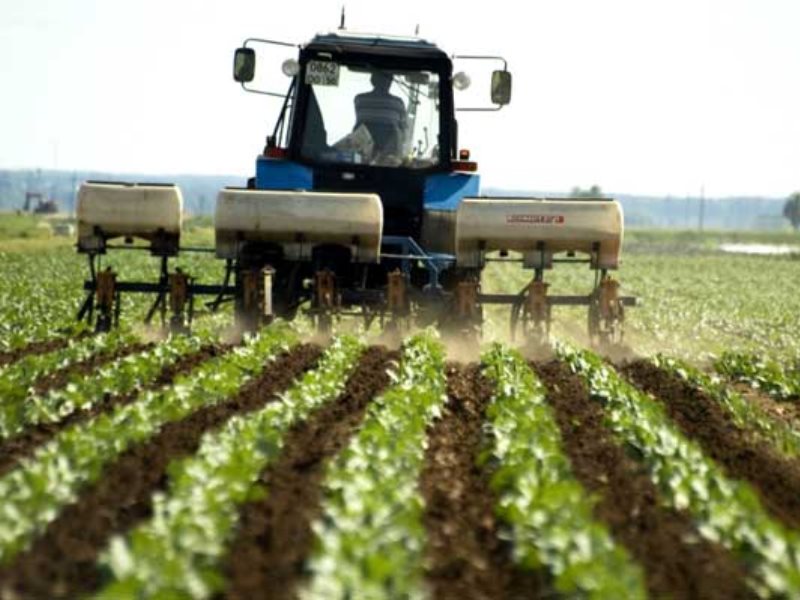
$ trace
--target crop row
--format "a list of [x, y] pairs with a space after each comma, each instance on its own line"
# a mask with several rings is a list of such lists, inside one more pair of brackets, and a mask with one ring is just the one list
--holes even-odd
[[[400, 362], [391, 368], [392, 385], [370, 402], [362, 424], [350, 441], [325, 467], [321, 516], [311, 524], [317, 543], [306, 564], [309, 577], [299, 593], [306, 597], [424, 597], [426, 533], [419, 482], [425, 459], [426, 439], [449, 399], [443, 346], [432, 334], [424, 333], [405, 341]], [[316, 368], [304, 374], [276, 401], [229, 419], [222, 427], [204, 434], [198, 452], [170, 464], [167, 489], [153, 496], [153, 517], [111, 541], [100, 564], [112, 578], [98, 596], [104, 598], [169, 597], [208, 598], [224, 589], [223, 561], [235, 534], [242, 505], [271, 493], [259, 484], [259, 475], [279, 458], [290, 430], [341, 394], [365, 347], [346, 335], [333, 340]], [[597, 501], [575, 477], [546, 388], [520, 354], [496, 344], [482, 356], [483, 372], [495, 389], [487, 409], [482, 452], [475, 458], [477, 467], [488, 474], [503, 537], [510, 541], [512, 561], [521, 572], [545, 570], [556, 592], [569, 596], [644, 598], [648, 594], [643, 570], [597, 516]], [[725, 548], [747, 565], [750, 588], [763, 598], [800, 596], [800, 535], [770, 516], [749, 484], [733, 479], [668, 417], [662, 404], [630, 384], [598, 356], [560, 343], [556, 353], [586, 383], [592, 400], [602, 404], [605, 423], [618, 443], [647, 470], [666, 505], [690, 515], [702, 537]], [[298, 342], [296, 332], [277, 324], [228, 353], [212, 359], [176, 379], [172, 387], [139, 393], [137, 399], [63, 430], [0, 480], [0, 565], [8, 565], [124, 451], [151, 438], [163, 427], [233, 396], [282, 350]], [[94, 378], [84, 378], [65, 387], [9, 405], [5, 424], [14, 435], [39, 422], [57, 422], [72, 411], [87, 409], [104, 394], [133, 394], [167, 365], [216, 338], [211, 328], [198, 336], [173, 338], [152, 349], [111, 363]], [[800, 448], [794, 431], [759, 411], [715, 379], [681, 362], [660, 357], [657, 366], [700, 388], [729, 412], [735, 422], [793, 457]]]
[[745, 382], [756, 388], [764, 391], [780, 400], [800, 400], [800, 361], [793, 367], [788, 367], [776, 361], [759, 355], [730, 352], [725, 352], [716, 360], [714, 365], [717, 372], [731, 379]]
[[[79, 339], [70, 341], [65, 348], [41, 354], [30, 354], [11, 364], [0, 369], [0, 397], [4, 398], [4, 410], [7, 403], [20, 401], [28, 395], [30, 386], [37, 380], [45, 377], [58, 370], [63, 369], [97, 355], [109, 355], [120, 349], [137, 341], [135, 336], [126, 331], [122, 331]], [[0, 428], [2, 428], [2, 417], [0, 417]]]
[[683, 361], [659, 355], [653, 359], [657, 366], [673, 373], [710, 396], [722, 406], [731, 416], [737, 427], [759, 437], [769, 443], [785, 456], [792, 457], [800, 456], [800, 432], [794, 429], [782, 420], [775, 419], [756, 404], [747, 400], [740, 394], [726, 386], [723, 382]]
[[545, 400], [546, 391], [520, 355], [496, 345], [484, 358], [489, 377], [496, 383], [496, 393], [487, 412], [492, 441], [487, 456], [494, 466], [492, 485], [498, 496], [497, 514], [510, 528], [516, 562], [528, 570], [543, 566], [553, 574], [557, 591], [568, 595], [580, 594], [598, 597], [646, 598], [642, 572], [624, 549], [614, 542], [606, 526], [596, 520], [592, 512], [594, 503], [573, 475], [552, 410]]
[[234, 529], [239, 505], [259, 494], [270, 493], [256, 485], [257, 476], [280, 453], [286, 434], [293, 425], [304, 419], [314, 410], [340, 393], [363, 348], [356, 340], [344, 337], [335, 341], [330, 345], [317, 369], [307, 373], [277, 401], [254, 413], [234, 417], [220, 430], [207, 434], [195, 456], [173, 464], [170, 469], [170, 484], [168, 492], [155, 498], [153, 518], [122, 538], [113, 539], [106, 560], [115, 579], [98, 596], [111, 599], [163, 596], [177, 597], [183, 594], [196, 598], [204, 598], [219, 590], [222, 580], [218, 564]]
[[800, 536], [769, 516], [752, 488], [744, 482], [729, 479], [718, 465], [705, 456], [698, 445], [681, 434], [665, 413], [662, 406], [624, 380], [597, 356], [561, 345], [558, 353], [574, 370], [585, 378], [592, 394], [605, 407], [608, 425], [620, 440], [640, 457], [666, 501], [677, 510], [686, 510], [692, 515], [702, 536], [729, 549], [751, 568], [749, 583], [754, 591], [763, 597], [796, 597], [800, 592]]
[[171, 388], [145, 392], [136, 402], [122, 406], [109, 413], [67, 429], [37, 451], [18, 468], [0, 479], [0, 495], [5, 500], [0, 507], [0, 564], [7, 562], [53, 519], [66, 504], [74, 502], [79, 489], [101, 475], [103, 466], [133, 444], [147, 438], [165, 424], [183, 418], [200, 407], [218, 402], [229, 396], [263, 367], [264, 362], [294, 340], [293, 334], [280, 327], [267, 329], [259, 337], [221, 357], [206, 362], [187, 376], [178, 377]]
[[163, 368], [216, 339], [216, 333], [201, 331], [192, 336], [176, 336], [141, 353], [125, 356], [97, 368], [91, 378], [76, 372], [65, 385], [42, 393], [31, 390], [24, 396], [7, 398], [0, 411], [0, 440], [22, 433], [26, 428], [43, 423], [56, 423], [76, 411], [87, 410], [106, 397], [129, 394], [156, 377]]
[[405, 346], [400, 364], [392, 375], [394, 385], [370, 404], [362, 427], [346, 449], [337, 456], [327, 470], [321, 517], [313, 525], [317, 538], [317, 549], [309, 560], [313, 577], [304, 595], [316, 598], [331, 597], [378, 597], [387, 594], [394, 597], [419, 597], [422, 593], [422, 555], [425, 539], [422, 517], [423, 504], [417, 489], [417, 483], [422, 466], [427, 427], [439, 416], [446, 398], [443, 347], [429, 336], [421, 335], [410, 340]]

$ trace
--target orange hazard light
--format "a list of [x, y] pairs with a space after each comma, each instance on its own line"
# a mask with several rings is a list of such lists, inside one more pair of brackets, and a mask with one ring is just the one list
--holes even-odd
[[477, 162], [470, 161], [464, 160], [459, 160], [457, 161], [452, 161], [451, 165], [453, 170], [455, 171], [472, 172], [476, 172], [478, 167]]
[[267, 147], [264, 153], [266, 157], [274, 159], [286, 159], [288, 156], [288, 150], [284, 148], [274, 147]]

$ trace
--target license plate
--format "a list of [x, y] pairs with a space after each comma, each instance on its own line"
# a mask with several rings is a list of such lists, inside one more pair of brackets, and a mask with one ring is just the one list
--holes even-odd
[[306, 67], [305, 82], [310, 85], [331, 86], [338, 86], [339, 80], [339, 67], [338, 63], [327, 61], [316, 61], [312, 60], [307, 63]]

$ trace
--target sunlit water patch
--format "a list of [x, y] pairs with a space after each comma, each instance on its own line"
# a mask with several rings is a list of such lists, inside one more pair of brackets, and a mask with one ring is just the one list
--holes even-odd
[[800, 246], [780, 244], [766, 244], [744, 243], [724, 243], [719, 245], [719, 249], [723, 252], [740, 254], [763, 255], [781, 255], [800, 254]]

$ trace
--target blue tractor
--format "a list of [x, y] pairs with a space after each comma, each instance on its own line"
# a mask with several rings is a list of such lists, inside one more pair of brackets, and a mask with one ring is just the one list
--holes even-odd
[[[495, 63], [486, 106], [467, 110], [498, 110], [510, 102], [512, 77], [503, 58], [490, 56], [453, 57], [423, 39], [354, 34], [343, 30], [316, 36], [281, 66], [290, 83], [284, 93], [261, 88], [256, 83], [256, 48], [292, 45], [251, 37], [235, 53], [233, 75], [246, 91], [281, 97], [282, 107], [246, 187], [221, 190], [215, 210], [216, 256], [226, 262], [225, 280], [218, 285], [201, 285], [168, 270], [168, 261], [180, 248], [180, 192], [175, 188], [87, 181], [79, 196], [79, 250], [89, 255], [92, 272], [80, 318], [90, 318], [95, 309], [103, 327], [109, 327], [118, 311], [118, 294], [127, 291], [157, 294], [149, 318], [170, 306], [173, 326], [186, 327], [195, 294], [214, 294], [213, 308], [230, 299], [241, 325], [248, 330], [276, 317], [292, 320], [301, 309], [312, 317], [320, 331], [328, 331], [336, 319], [353, 316], [391, 328], [432, 324], [446, 330], [479, 332], [485, 304], [508, 304], [512, 331], [539, 342], [547, 339], [553, 305], [588, 305], [591, 339], [605, 344], [621, 341], [625, 306], [635, 301], [620, 295], [617, 283], [607, 272], [618, 268], [623, 226], [620, 204], [609, 199], [482, 198], [476, 164], [459, 144], [455, 93], [471, 84], [465, 72], [453, 73], [453, 58]], [[159, 283], [119, 282], [96, 267], [94, 259], [105, 252], [109, 238], [144, 237], [163, 264]], [[594, 290], [586, 296], [553, 296], [543, 276], [557, 262], [586, 262], [596, 274]], [[516, 261], [532, 271], [531, 280], [522, 290], [490, 295], [481, 291], [481, 273], [490, 260]]]

